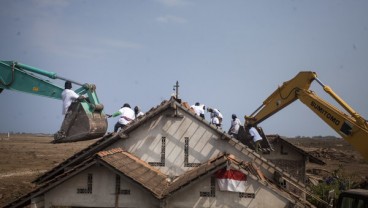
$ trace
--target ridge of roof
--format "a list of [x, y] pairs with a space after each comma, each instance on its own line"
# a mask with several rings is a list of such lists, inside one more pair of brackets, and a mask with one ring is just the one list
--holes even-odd
[[108, 133], [100, 139], [98, 140], [94, 143], [83, 149], [57, 165], [34, 180], [33, 179], [32, 183], [40, 184], [47, 181], [48, 179], [52, 179], [54, 176], [63, 172], [65, 167], [78, 164], [89, 157], [91, 154], [95, 153], [106, 146], [107, 146], [112, 143], [120, 137], [116, 137], [114, 133]]
[[98, 152], [97, 155], [101, 157], [103, 157], [117, 153], [122, 152], [123, 152], [125, 151], [121, 148], [115, 148], [113, 149], [107, 150]]

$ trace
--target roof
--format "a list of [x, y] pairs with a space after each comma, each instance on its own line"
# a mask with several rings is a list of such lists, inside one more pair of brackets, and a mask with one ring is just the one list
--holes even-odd
[[48, 171], [39, 177], [32, 182], [39, 184], [51, 179], [57, 175], [64, 172], [65, 167], [71, 167], [82, 162], [87, 158], [92, 156], [118, 140], [128, 138], [127, 134], [137, 128], [143, 123], [158, 114], [162, 111], [168, 108], [174, 100], [172, 99], [168, 101], [163, 101], [158, 107], [152, 108], [146, 113], [142, 116], [134, 120], [127, 125], [119, 132], [112, 133], [108, 133], [100, 139], [86, 148], [78, 152], [63, 162], [59, 164], [49, 171]]
[[[254, 145], [253, 140], [250, 136], [250, 134], [246, 132], [245, 128], [242, 125], [239, 130], [239, 131], [238, 135], [236, 139], [237, 139], [245, 145], [249, 147], [254, 150], [255, 149]], [[264, 133], [262, 128], [258, 127], [257, 128], [257, 129], [260, 134], [262, 138], [261, 143], [261, 147], [260, 151], [263, 153], [268, 153], [274, 150], [272, 146], [268, 140], [268, 138]]]
[[[141, 125], [170, 107], [175, 109], [178, 107], [185, 111], [195, 119], [196, 119], [208, 126], [220, 134], [222, 139], [225, 139], [231, 142], [231, 140], [237, 140], [228, 134], [222, 129], [213, 125], [208, 123], [208, 121], [201, 117], [196, 115], [190, 108], [190, 107], [187, 103], [179, 101], [173, 97], [169, 100], [164, 100], [161, 104], [157, 106], [152, 108], [142, 116], [134, 120], [127, 125], [120, 131], [116, 133], [109, 133], [86, 148], [75, 154], [63, 162], [59, 164], [39, 177], [32, 182], [39, 184], [43, 183], [64, 172], [66, 168], [70, 168], [82, 162], [108, 146], [121, 139], [127, 139], [129, 133], [133, 131]], [[263, 151], [269, 151], [272, 149], [268, 144], [270, 143], [267, 141], [263, 141], [261, 146], [265, 147]], [[182, 115], [171, 115], [179, 117]], [[253, 153], [257, 155], [256, 157], [260, 157], [257, 153]], [[251, 152], [253, 150], [247, 149]]]
[[33, 197], [43, 194], [58, 185], [95, 164], [102, 164], [103, 166], [111, 168], [119, 174], [125, 175], [150, 192], [158, 199], [164, 198], [183, 188], [206, 175], [213, 173], [221, 168], [226, 167], [227, 163], [236, 164], [237, 168], [241, 169], [254, 179], [266, 182], [263, 175], [250, 163], [245, 163], [239, 162], [232, 156], [225, 154], [221, 154], [212, 160], [208, 161], [176, 178], [172, 178], [169, 176], [162, 173], [157, 169], [130, 153], [125, 151], [120, 148], [116, 148], [106, 151], [100, 151], [93, 157], [62, 174], [61, 174], [36, 188], [30, 192], [5, 206], [6, 207], [21, 207], [30, 203]]
[[116, 148], [97, 152], [94, 156], [89, 158], [82, 163], [75, 166], [67, 171], [48, 181], [32, 191], [5, 206], [6, 207], [21, 207], [30, 203], [33, 197], [43, 194], [53, 188], [84, 170], [96, 164], [100, 164], [121, 175], [124, 175], [134, 181], [139, 186], [143, 187], [158, 199], [162, 199], [171, 195], [181, 189], [206, 176], [213, 174], [218, 170], [227, 166], [230, 166], [235, 169], [239, 170], [248, 176], [288, 199], [294, 203], [309, 204], [289, 191], [281, 188], [274, 184], [271, 179], [265, 177], [259, 168], [251, 162], [245, 162], [235, 158], [235, 156], [224, 153], [219, 154], [218, 156], [207, 161], [177, 177], [173, 178], [160, 172], [159, 170], [132, 154], [120, 148]]
[[349, 190], [343, 191], [341, 194], [341, 196], [355, 196], [361, 198], [368, 199], [368, 190], [364, 189], [351, 189]]
[[122, 173], [140, 184], [152, 192], [157, 197], [161, 196], [164, 189], [168, 184], [167, 176], [155, 168], [146, 163], [128, 152], [124, 151], [120, 148], [117, 148], [112, 150], [99, 152], [98, 155], [102, 162], [103, 161], [105, 165], [108, 165], [112, 167], [116, 170]]
[[233, 165], [237, 169], [241, 170], [254, 179], [260, 181], [264, 184], [269, 186], [273, 184], [268, 180], [267, 180], [261, 171], [254, 165], [250, 162], [245, 163], [235, 158], [234, 156], [223, 153], [193, 169], [175, 178], [171, 178], [170, 176], [163, 174], [157, 169], [130, 153], [125, 151], [120, 148], [117, 148], [112, 150], [104, 151], [98, 153], [99, 158], [105, 166], [109, 166], [133, 180], [151, 192], [156, 198], [161, 199], [166, 197], [206, 175], [212, 174], [216, 171], [229, 165]]
[[42, 185], [34, 189], [30, 192], [24, 195], [12, 202], [11, 202], [3, 207], [5, 208], [10, 207], [25, 207], [25, 206], [30, 204], [32, 198], [36, 196], [40, 195], [53, 188], [60, 184], [66, 180], [91, 166], [96, 163], [91, 159], [89, 159], [67, 171], [48, 181]]
[[280, 143], [286, 144], [287, 145], [296, 151], [308, 158], [310, 162], [321, 165], [325, 165], [326, 163], [312, 155], [288, 141], [284, 138], [279, 136], [280, 135], [267, 135], [267, 137], [271, 144]]
[[[134, 120], [117, 133], [109, 133], [86, 148], [75, 154], [38, 178], [34, 182], [44, 185], [44, 184], [55, 183], [55, 179], [69, 174], [69, 170], [73, 170], [88, 161], [95, 160], [98, 155], [98, 161], [115, 170], [122, 173], [150, 191], [158, 198], [166, 197], [168, 193], [173, 193], [201, 176], [206, 174], [222, 165], [226, 163], [216, 164], [221, 161], [221, 157], [213, 159], [216, 163], [208, 161], [197, 167], [175, 178], [171, 178], [160, 173], [151, 166], [146, 164], [138, 158], [129, 153], [119, 150], [113, 150], [117, 152], [103, 151], [109, 146], [121, 139], [129, 139], [129, 133], [140, 127], [144, 123], [149, 121], [154, 117], [169, 109], [176, 109], [180, 108], [182, 111], [171, 111], [174, 113], [168, 116], [183, 118], [182, 112], [183, 111], [188, 112], [185, 114], [200, 122], [217, 132], [220, 138], [227, 142], [233, 147], [244, 154], [249, 156], [256, 165], [248, 164], [237, 164], [237, 166], [241, 166], [243, 171], [255, 176], [255, 178], [263, 182], [263, 174], [256, 166], [260, 166], [269, 171], [274, 170], [279, 172], [286, 178], [301, 188], [305, 187], [304, 182], [299, 181], [286, 172], [276, 166], [271, 162], [254, 151], [235, 138], [232, 137], [222, 129], [208, 123], [208, 121], [198, 116], [191, 110], [187, 104], [173, 98], [166, 100], [156, 107], [152, 108], [141, 117]], [[147, 178], [138, 178], [134, 175], [134, 171], [147, 171], [152, 174], [156, 173], [155, 180], [152, 181]], [[171, 181], [165, 191], [156, 189], [157, 184], [166, 185], [168, 180]], [[118, 158], [126, 160], [126, 164], [115, 162]], [[134, 164], [137, 170], [129, 169]]]

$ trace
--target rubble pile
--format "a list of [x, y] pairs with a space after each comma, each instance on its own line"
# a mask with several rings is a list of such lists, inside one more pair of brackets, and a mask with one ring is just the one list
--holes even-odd
[[346, 162], [348, 163], [352, 159], [356, 159], [355, 156], [356, 155], [346, 153], [346, 152], [341, 151], [334, 148], [319, 148], [314, 150], [309, 152], [309, 153], [318, 158], [330, 160], [336, 160], [342, 162]]

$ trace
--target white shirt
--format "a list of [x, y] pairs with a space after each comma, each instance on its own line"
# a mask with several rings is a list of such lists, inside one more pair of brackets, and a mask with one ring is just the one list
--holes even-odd
[[255, 127], [251, 127], [249, 130], [250, 135], [253, 136], [253, 141], [255, 142], [261, 140], [262, 140], [262, 138]]
[[215, 109], [213, 109], [213, 115], [211, 112], [211, 117], [215, 116], [219, 118], [220, 119], [224, 118], [223, 117], [219, 110]]
[[221, 124], [220, 123], [218, 118], [216, 117], [212, 117], [211, 119], [211, 123], [217, 125]]
[[72, 102], [78, 98], [80, 96], [72, 90], [70, 89], [64, 89], [61, 95], [63, 103], [62, 114], [65, 115], [67, 113], [68, 109]]
[[237, 117], [234, 121], [234, 118], [231, 122], [230, 132], [229, 130], [230, 133], [238, 134], [238, 133], [241, 123], [240, 121]]
[[135, 116], [136, 118], [144, 115], [144, 113], [140, 111], [141, 112], [137, 112], [139, 113]]
[[120, 114], [121, 112], [119, 120], [117, 121], [121, 124], [126, 125], [131, 122], [131, 121], [135, 119], [135, 113], [131, 108], [127, 107], [124, 107], [119, 110]]
[[193, 108], [194, 111], [196, 115], [200, 116], [202, 113], [204, 115], [205, 112], [203, 108], [203, 105], [201, 106], [192, 105], [191, 108]]

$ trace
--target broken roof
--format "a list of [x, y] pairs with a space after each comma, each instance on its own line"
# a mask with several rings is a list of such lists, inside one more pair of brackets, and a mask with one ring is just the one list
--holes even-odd
[[279, 136], [280, 135], [267, 135], [267, 137], [271, 144], [280, 143], [281, 143], [285, 144], [289, 146], [296, 151], [308, 158], [310, 162], [321, 165], [325, 165], [326, 163], [323, 161], [312, 155], [288, 141], [284, 138]]

